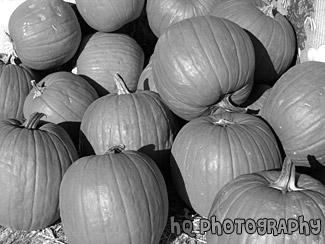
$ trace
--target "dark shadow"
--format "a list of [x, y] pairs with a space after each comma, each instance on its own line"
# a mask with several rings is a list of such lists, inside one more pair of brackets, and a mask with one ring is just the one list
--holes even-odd
[[79, 76], [80, 76], [86, 80], [87, 80], [90, 85], [95, 89], [99, 97], [105, 96], [106, 95], [110, 93], [101, 85], [96, 81], [88, 76], [87, 75], [79, 74]]
[[78, 149], [79, 157], [89, 156], [91, 155], [95, 155], [95, 152], [92, 146], [85, 135], [84, 134], [80, 129], [79, 132], [79, 141], [78, 139], [79, 144], [77, 148]]
[[179, 197], [190, 210], [194, 211], [192, 206], [191, 205], [187, 192], [184, 181], [179, 168], [177, 164], [175, 159], [171, 153], [170, 162], [170, 172], [172, 180], [172, 184], [171, 187], [173, 187], [176, 191]]
[[310, 166], [296, 166], [296, 172], [301, 174], [305, 174], [310, 176], [318, 180], [322, 183], [325, 184], [325, 167], [318, 161], [314, 155], [308, 155], [307, 158], [308, 162]]
[[267, 84], [272, 86], [276, 81], [279, 77], [278, 73], [275, 71], [274, 66], [270, 57], [265, 47], [264, 46], [252, 33], [245, 29], [246, 32], [249, 36], [252, 42], [254, 47], [255, 57], [255, 69], [254, 82], [258, 84]]
[[79, 136], [80, 126], [81, 122], [65, 121], [57, 124], [62, 127], [68, 134], [72, 140], [78, 152], [79, 142]]

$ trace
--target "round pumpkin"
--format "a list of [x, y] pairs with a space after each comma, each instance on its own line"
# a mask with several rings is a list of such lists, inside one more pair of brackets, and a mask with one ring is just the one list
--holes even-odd
[[0, 136], [1, 140], [0, 153], [1, 157], [0, 164], [0, 182], [1, 186], [0, 191], [0, 225], [16, 230], [20, 230], [31, 231], [45, 228], [49, 226], [59, 219], [59, 190], [62, 178], [69, 166], [78, 158], [76, 149], [67, 133], [59, 126], [52, 123], [40, 122], [40, 119], [45, 115], [40, 113], [35, 113], [28, 118], [25, 122], [15, 119], [6, 119], [0, 121]]
[[97, 0], [96, 3], [88, 0], [76, 0], [76, 4], [78, 9], [80, 13], [83, 18], [90, 26], [98, 31], [105, 32], [112, 32], [120, 28], [139, 17], [144, 6], [145, 0], [109, 0], [111, 1], [103, 0]]
[[138, 150], [148, 155], [163, 169], [169, 162], [170, 154], [170, 150], [178, 129], [178, 125], [174, 115], [162, 101], [158, 94], [151, 91], [147, 91], [139, 90], [133, 93], [129, 92], [120, 76], [116, 75], [116, 83], [118, 87], [118, 93], [105, 95], [92, 103], [86, 110], [82, 119], [80, 128], [81, 132], [80, 147], [81, 155], [102, 154], [109, 148], [115, 145], [124, 144], [127, 150]]
[[210, 113], [216, 109], [218, 104], [226, 95], [230, 95], [233, 103], [238, 105], [244, 102], [250, 94], [252, 88], [255, 65], [255, 58], [253, 45], [247, 33], [238, 25], [228, 20], [211, 16], [201, 16], [199, 17], [183, 20], [173, 25], [164, 32], [159, 38], [155, 48], [152, 64], [153, 80], [158, 92], [165, 103], [178, 116], [186, 120], [190, 120]]
[[25, 118], [28, 118], [33, 112], [40, 112], [46, 115], [45, 120], [56, 124], [69, 121], [70, 122], [81, 122], [84, 113], [90, 104], [98, 98], [98, 95], [93, 87], [83, 78], [70, 72], [62, 71], [49, 74], [38, 83], [33, 82], [33, 87], [25, 99], [23, 110]]
[[172, 178], [177, 191], [184, 201], [198, 213], [202, 216], [207, 217], [214, 198], [217, 193], [225, 184], [241, 174], [251, 173], [271, 169], [280, 168], [282, 163], [281, 154], [275, 136], [267, 124], [259, 118], [249, 114], [224, 112], [217, 114], [194, 119], [185, 124], [178, 133], [172, 146], [171, 169]]
[[250, 36], [254, 46], [256, 61], [254, 79], [256, 83], [264, 83], [273, 85], [278, 78], [290, 67], [296, 54], [296, 38], [294, 30], [289, 21], [281, 14], [273, 10], [273, 5], [262, 0], [228, 0], [218, 4], [211, 13], [211, 15], [229, 20], [239, 25], [250, 33]]
[[76, 15], [69, 3], [59, 0], [26, 0], [14, 10], [9, 20], [8, 27], [9, 33], [13, 42], [14, 49], [20, 60], [27, 66], [37, 70], [43, 70], [55, 68], [65, 63], [71, 59], [78, 49], [81, 39], [81, 29]]
[[[323, 226], [325, 219], [324, 200], [325, 202], [325, 186], [317, 180], [307, 175], [295, 173], [295, 168], [293, 162], [287, 157], [283, 164], [282, 172], [274, 170], [260, 172], [242, 175], [230, 182], [216, 195], [208, 217], [211, 222], [224, 224], [220, 229], [213, 227], [214, 234], [210, 229], [206, 234], [206, 239], [208, 244], [227, 243], [246, 244], [257, 243], [261, 244], [290, 243], [298, 243], [302, 244], [317, 243], [323, 243], [325, 232]], [[234, 231], [230, 234], [229, 230], [233, 227]], [[228, 223], [230, 227], [224, 226]]]
[[144, 63], [144, 53], [142, 49], [136, 41], [128, 35], [116, 33], [109, 33], [97, 32], [91, 35], [90, 35], [83, 39], [80, 49], [81, 50], [76, 62], [77, 70], [77, 74], [78, 74], [86, 78], [94, 87], [99, 95], [102, 96], [110, 93], [114, 93], [117, 91], [114, 79], [114, 74], [119, 73], [125, 80], [127, 86], [130, 91], [135, 91], [137, 87], [139, 77], [143, 69]]
[[279, 78], [275, 85], [273, 86], [261, 111], [261, 116], [268, 122], [275, 132], [280, 140], [286, 154], [296, 165], [303, 166], [311, 166], [311, 159], [318, 161], [318, 164], [325, 165], [325, 134], [321, 132], [325, 131], [325, 111], [323, 107], [325, 103], [325, 94], [324, 90], [325, 76], [325, 65], [323, 62], [311, 61], [295, 65]]
[[217, 5], [218, 1], [214, 0], [191, 1], [173, 0], [148, 0], [146, 6], [146, 10], [148, 18], [148, 23], [154, 34], [158, 37], [169, 27], [173, 24], [178, 22], [182, 20], [196, 17], [206, 15]]
[[23, 110], [24, 102], [29, 93], [32, 88], [31, 81], [34, 80], [38, 82], [39, 78], [38, 73], [28, 68], [21, 64], [16, 64], [13, 58], [6, 55], [0, 56], [0, 119], [14, 118], [19, 119], [24, 119]]
[[166, 184], [163, 177], [154, 162], [147, 156], [139, 152], [127, 150], [121, 152], [118, 148], [113, 147], [104, 154], [100, 155], [94, 155], [81, 158], [71, 165], [63, 178], [60, 190], [60, 202], [61, 218], [65, 234], [70, 244], [80, 244], [81, 240], [83, 244], [101, 244], [112, 243], [155, 244], [159, 242], [166, 224], [168, 215], [168, 200]]

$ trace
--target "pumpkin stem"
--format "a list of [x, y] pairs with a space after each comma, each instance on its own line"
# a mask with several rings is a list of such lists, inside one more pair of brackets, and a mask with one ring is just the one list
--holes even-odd
[[224, 96], [224, 97], [220, 102], [216, 104], [211, 107], [211, 114], [212, 114], [219, 109], [222, 109], [228, 112], [234, 112], [243, 113], [247, 113], [248, 109], [246, 108], [238, 107], [234, 105], [231, 101], [231, 94], [228, 94]]
[[30, 115], [30, 116], [23, 124], [23, 126], [27, 129], [35, 129], [37, 126], [42, 117], [47, 116], [43, 113], [35, 112], [34, 113]]
[[123, 79], [119, 73], [116, 73], [114, 76], [114, 80], [117, 87], [117, 94], [119, 95], [126, 94], [130, 94], [130, 92], [125, 84], [124, 80]]
[[1, 55], [1, 61], [2, 61], [6, 64], [17, 64], [16, 62], [19, 60], [17, 55], [14, 49], [14, 43], [12, 38], [8, 32], [4, 31], [6, 35], [8, 38], [8, 40], [4, 41], [4, 49], [5, 53], [2, 57]]
[[291, 159], [287, 157], [286, 157], [283, 164], [281, 173], [278, 179], [270, 184], [270, 187], [278, 189], [282, 191], [282, 193], [285, 193], [293, 191], [299, 191], [304, 189], [302, 188], [300, 188], [295, 185], [295, 167]]
[[35, 80], [32, 80], [31, 83], [34, 89], [34, 94], [33, 99], [42, 95], [45, 89], [45, 87], [42, 87], [38, 85], [37, 84]]
[[112, 147], [107, 150], [105, 154], [114, 153], [120, 153], [124, 151], [126, 147], [124, 144], [119, 144], [121, 145], [117, 145]]
[[271, 4], [264, 6], [260, 8], [259, 8], [265, 15], [270, 17], [273, 18], [274, 18], [274, 14], [273, 12], [274, 8], [272, 4]]
[[228, 126], [229, 125], [234, 124], [236, 123], [222, 118], [217, 121], [213, 122], [214, 125], [218, 125], [224, 127]]

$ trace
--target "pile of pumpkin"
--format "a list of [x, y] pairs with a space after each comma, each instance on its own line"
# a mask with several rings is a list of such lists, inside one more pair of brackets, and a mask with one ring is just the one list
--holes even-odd
[[[321, 183], [325, 151], [325, 63], [315, 62], [296, 63], [296, 40], [295, 31], [286, 18], [280, 14], [265, 0], [215, 0], [211, 1], [141, 0], [97, 1], [77, 0], [75, 5], [59, 0], [26, 0], [12, 14], [9, 23], [9, 34], [12, 41], [12, 51], [2, 55], [0, 65], [0, 186], [0, 225], [14, 229], [28, 231], [42, 229], [61, 219], [69, 243], [122, 243], [157, 244], [167, 223], [169, 205], [167, 187], [171, 182], [186, 205], [203, 217], [210, 218], [214, 216], [221, 222], [225, 219], [295, 218], [303, 215], [306, 221], [313, 219], [325, 220], [325, 186]], [[320, 242], [325, 234], [323, 228], [317, 236], [295, 232], [291, 235], [232, 234], [219, 235], [207, 231], [207, 243], [288, 243], [283, 241], [301, 239], [301, 243]]]

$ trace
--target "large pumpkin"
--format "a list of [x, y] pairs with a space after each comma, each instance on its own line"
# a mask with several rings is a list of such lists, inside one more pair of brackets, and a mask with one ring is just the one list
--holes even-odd
[[97, 32], [84, 38], [82, 42], [77, 60], [77, 74], [81, 75], [87, 78], [89, 82], [93, 85], [100, 96], [110, 93], [114, 93], [117, 91], [114, 79], [114, 74], [118, 72], [125, 80], [127, 86], [130, 91], [134, 91], [136, 90], [139, 77], [143, 69], [144, 61], [144, 53], [142, 49], [136, 41], [128, 35], [116, 33], [109, 33]]
[[68, 121], [75, 122], [81, 122], [84, 113], [90, 104], [98, 98], [98, 95], [93, 87], [83, 78], [70, 72], [62, 71], [49, 74], [38, 83], [33, 82], [33, 87], [26, 98], [24, 104], [24, 110], [23, 110], [25, 118], [28, 118], [33, 112], [43, 112], [46, 116], [44, 120], [55, 123], [60, 123]]
[[225, 184], [241, 174], [251, 173], [271, 169], [280, 168], [282, 163], [280, 151], [275, 137], [268, 125], [259, 118], [249, 114], [224, 112], [217, 114], [195, 119], [187, 123], [179, 132], [176, 137], [172, 147], [171, 170], [173, 181], [178, 192], [182, 199], [200, 215], [207, 217], [214, 198], [217, 193]]
[[99, 31], [106, 32], [112, 32], [122, 27], [128, 23], [136, 19], [140, 16], [142, 9], [143, 9], [145, 0], [109, 0], [111, 1], [103, 0], [97, 0], [95, 3], [91, 1], [87, 0], [76, 0], [76, 4], [79, 11], [84, 20], [93, 28]]
[[178, 128], [174, 115], [162, 101], [158, 94], [151, 91], [147, 91], [139, 90], [134, 93], [129, 92], [120, 76], [116, 76], [116, 81], [118, 88], [118, 93], [105, 95], [92, 103], [85, 112], [81, 122], [81, 127], [80, 152], [84, 155], [95, 154], [100, 155], [107, 151], [107, 149], [115, 145], [124, 144], [127, 150], [139, 150], [150, 156], [160, 166], [168, 165], [169, 161], [171, 147]]
[[154, 34], [158, 37], [171, 25], [185, 19], [206, 15], [217, 5], [218, 1], [216, 0], [189, 1], [176, 0], [147, 0], [146, 8], [146, 12], [148, 17], [148, 23]]
[[20, 64], [16, 64], [10, 56], [4, 55], [0, 57], [0, 119], [13, 118], [20, 119], [24, 118], [23, 114], [23, 110], [24, 102], [27, 96], [32, 88], [31, 81], [33, 80], [37, 83], [39, 78], [37, 73], [26, 67]]
[[307, 175], [295, 173], [295, 169], [293, 163], [287, 157], [283, 164], [282, 172], [278, 171], [265, 171], [252, 174], [241, 175], [229, 183], [216, 195], [209, 214], [210, 226], [213, 231], [207, 229], [206, 239], [208, 244], [230, 243], [243, 244], [247, 244], [256, 243], [261, 244], [294, 243], [304, 244], [317, 243], [323, 243], [325, 232], [323, 225], [325, 218], [325, 186], [317, 180]]
[[39, 70], [43, 70], [55, 68], [65, 63], [71, 59], [77, 50], [81, 40], [81, 31], [79, 23], [75, 13], [69, 3], [59, 0], [27, 0], [17, 7], [10, 17], [8, 26], [9, 32], [13, 42], [14, 49], [20, 60], [29, 67]]
[[60, 193], [60, 202], [61, 218], [64, 230], [69, 243], [74, 244], [97, 244], [118, 243], [147, 244], [157, 244], [160, 239], [167, 222], [168, 212], [168, 199], [166, 185], [164, 180], [159, 170], [153, 161], [145, 155], [139, 152], [126, 150], [121, 152], [114, 147], [102, 155], [94, 155], [81, 158], [71, 165], [64, 176], [61, 186]]
[[251, 41], [247, 33], [238, 25], [228, 20], [211, 16], [201, 16], [199, 17], [183, 20], [173, 25], [164, 32], [160, 37], [156, 45], [152, 64], [153, 80], [157, 90], [164, 101], [175, 114], [186, 120], [190, 120], [207, 114], [216, 109], [218, 103], [227, 95], [231, 96], [232, 103], [241, 104], [246, 100], [252, 88], [255, 65], [254, 49]]
[[294, 30], [289, 21], [281, 14], [273, 10], [273, 6], [262, 0], [228, 0], [218, 4], [211, 13], [211, 15], [230, 20], [239, 25], [250, 33], [250, 36], [254, 45], [256, 61], [254, 80], [258, 83], [262, 83], [273, 84], [290, 66], [296, 53], [296, 39]]
[[310, 158], [314, 158], [320, 164], [325, 165], [325, 112], [324, 108], [325, 100], [325, 93], [324, 89], [325, 79], [325, 66], [324, 62], [310, 61], [304, 63], [298, 64], [291, 68], [282, 76], [278, 80], [272, 88], [264, 105], [261, 111], [261, 115], [271, 126], [279, 138], [286, 154], [296, 165], [303, 166], [310, 166]]
[[34, 113], [29, 119], [24, 122], [14, 119], [6, 119], [0, 121], [0, 136], [1, 140], [0, 153], [1, 157], [0, 164], [0, 196], [0, 225], [16, 230], [21, 230], [30, 231], [44, 228], [49, 226], [59, 219], [59, 190], [62, 178], [68, 167], [78, 158], [76, 149], [68, 135], [61, 127], [52, 123], [46, 123], [38, 121], [45, 115], [40, 113]]

